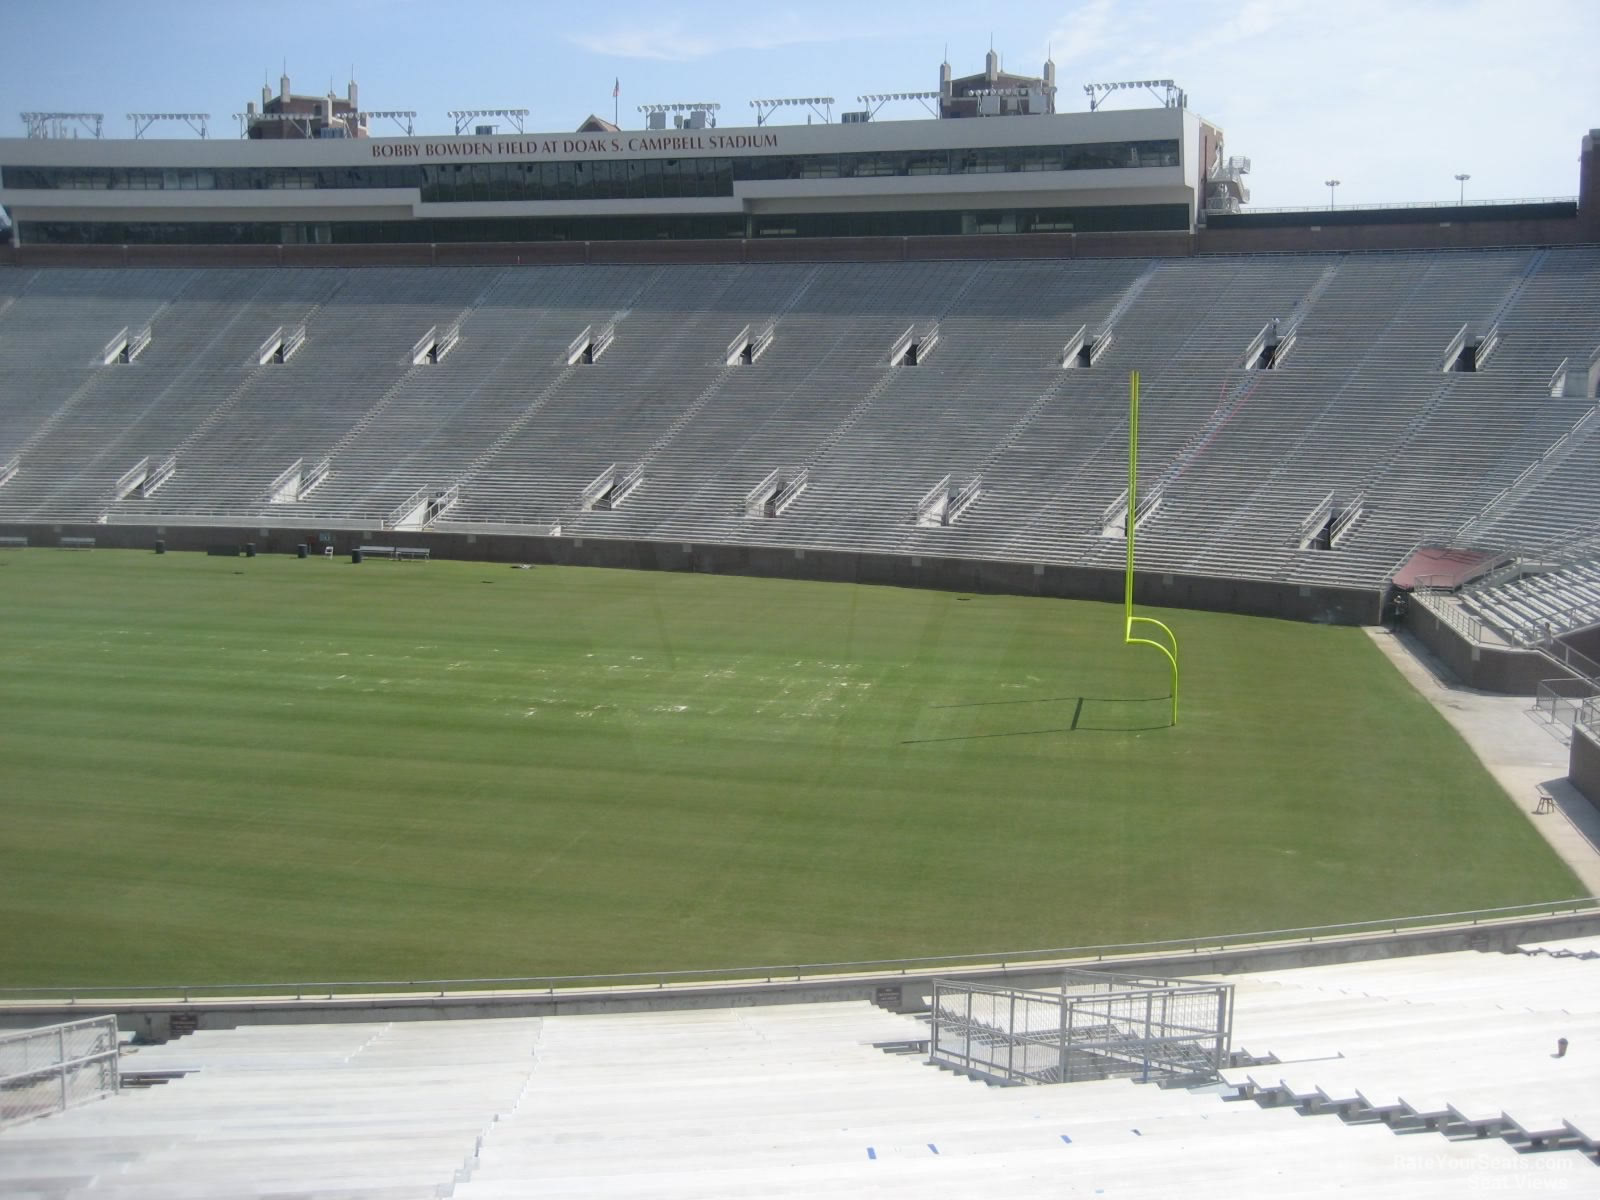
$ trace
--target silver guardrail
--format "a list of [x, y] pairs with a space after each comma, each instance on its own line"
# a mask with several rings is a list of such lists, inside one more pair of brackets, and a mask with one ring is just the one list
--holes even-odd
[[1419, 588], [1413, 594], [1413, 599], [1447, 625], [1470, 640], [1476, 642], [1485, 641], [1484, 632], [1485, 627], [1482, 621], [1449, 602], [1442, 593], [1438, 594]]
[[1575, 723], [1600, 739], [1600, 696], [1590, 696], [1579, 708]]
[[325, 981], [272, 981], [129, 985], [0, 987], [0, 1002], [62, 1001], [76, 1003], [103, 997], [150, 1001], [210, 999], [250, 996], [310, 998], [377, 993], [415, 992], [439, 995], [501, 991], [553, 993], [559, 989], [659, 989], [671, 986], [796, 982], [852, 976], [928, 975], [956, 970], [1014, 969], [1071, 962], [1078, 963], [1223, 952], [1283, 944], [1301, 945], [1367, 935], [1393, 935], [1416, 930], [1466, 927], [1521, 918], [1600, 912], [1600, 895], [1489, 908], [1227, 934], [1212, 934], [1139, 942], [1124, 942], [1009, 951], [985, 951], [906, 958], [832, 961], [775, 965], [561, 975], [432, 979], [428, 978]]

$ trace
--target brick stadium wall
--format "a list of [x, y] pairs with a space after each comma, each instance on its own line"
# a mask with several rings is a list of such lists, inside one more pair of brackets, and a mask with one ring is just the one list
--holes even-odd
[[1596, 808], [1600, 810], [1600, 741], [1582, 727], [1575, 727], [1570, 748], [1569, 765], [1569, 777], [1573, 783]]
[[1500, 694], [1534, 696], [1540, 681], [1562, 676], [1564, 672], [1552, 662], [1530, 651], [1475, 644], [1420, 604], [1411, 603], [1403, 623], [1465, 686]]
[[1578, 217], [1475, 222], [1364, 224], [1270, 228], [1223, 228], [1178, 232], [833, 238], [494, 243], [380, 244], [249, 246], [0, 246], [0, 265], [97, 267], [406, 266], [832, 262], [1139, 257], [1186, 257], [1195, 255], [1335, 251], [1480, 248], [1502, 246], [1575, 244], [1600, 240], [1594, 214], [1581, 211]]
[[1231, 253], [1487, 248], [1498, 246], [1559, 245], [1586, 242], [1577, 218], [1419, 224], [1362, 224], [1246, 229], [1209, 229], [1200, 235], [1200, 253]]
[[1563, 636], [1559, 640], [1590, 659], [1600, 662], [1600, 625]]
[[[376, 528], [369, 532], [333, 530], [333, 548], [341, 559], [361, 544], [419, 546], [441, 559], [695, 572], [1120, 602], [1124, 591], [1121, 570], [973, 559], [748, 545], [533, 536], [490, 533], [385, 531]], [[1143, 605], [1222, 612], [1340, 625], [1374, 623], [1380, 618], [1381, 593], [1376, 589], [1306, 586], [1289, 583], [1173, 574], [1146, 574], [1136, 578], [1136, 599]], [[255, 544], [259, 553], [293, 554], [299, 542], [310, 542], [319, 554], [315, 530], [246, 527], [35, 524], [0, 524], [0, 536], [25, 536], [33, 547], [55, 547], [62, 536], [94, 538], [97, 548], [152, 549], [159, 537], [170, 551], [202, 551], [212, 546]]]

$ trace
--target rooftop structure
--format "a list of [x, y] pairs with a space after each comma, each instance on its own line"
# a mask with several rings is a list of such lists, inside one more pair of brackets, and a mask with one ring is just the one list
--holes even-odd
[[260, 140], [364, 138], [368, 136], [366, 116], [359, 113], [357, 105], [357, 85], [351, 80], [346, 98], [337, 97], [331, 90], [324, 96], [292, 94], [289, 77], [286, 73], [280, 79], [280, 93], [274, 97], [265, 84], [261, 91], [261, 109], [257, 112], [254, 102], [247, 103], [245, 113], [240, 115], [242, 135], [247, 139]]
[[1047, 59], [1041, 78], [1007, 73], [1001, 70], [999, 57], [992, 47], [986, 56], [984, 73], [953, 79], [949, 62], [941, 64], [939, 116], [944, 119], [975, 117], [1053, 114], [1056, 110], [1055, 63]]

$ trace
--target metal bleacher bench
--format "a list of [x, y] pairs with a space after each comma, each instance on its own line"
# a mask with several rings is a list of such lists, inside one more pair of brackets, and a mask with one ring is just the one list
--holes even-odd
[[9, 536], [0, 537], [0, 549], [25, 548], [29, 545], [26, 537]]
[[59, 540], [59, 547], [66, 549], [93, 549], [96, 543], [94, 538], [62, 536]]
[[386, 558], [399, 561], [424, 561], [430, 557], [430, 549], [420, 547], [402, 547], [378, 545], [363, 545], [358, 548], [364, 558]]

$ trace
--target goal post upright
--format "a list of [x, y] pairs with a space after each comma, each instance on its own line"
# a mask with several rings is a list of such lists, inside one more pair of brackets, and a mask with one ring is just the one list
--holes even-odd
[[[1135, 369], [1129, 375], [1129, 432], [1128, 465], [1129, 476], [1125, 520], [1125, 541], [1126, 547], [1124, 644], [1129, 645], [1141, 644], [1154, 647], [1168, 659], [1171, 670], [1171, 723], [1175, 726], [1178, 720], [1179, 675], [1177, 638], [1171, 629], [1160, 620], [1134, 615], [1134, 571], [1137, 512], [1138, 441], [1139, 435], [1139, 373]], [[1134, 636], [1134, 626], [1139, 623], [1155, 627], [1166, 635], [1167, 642]]]

